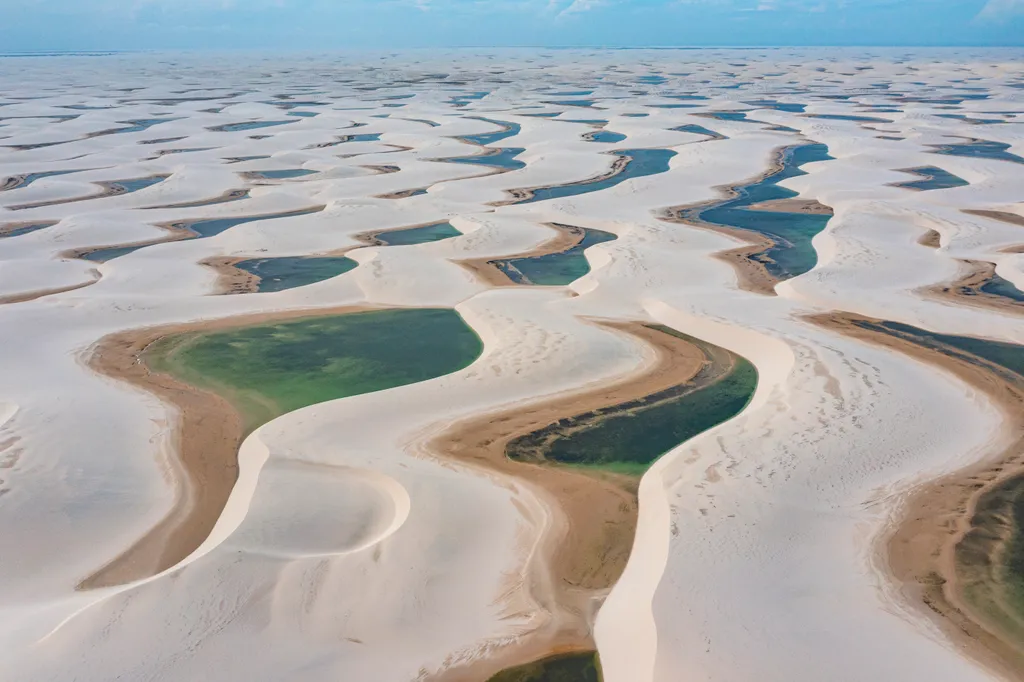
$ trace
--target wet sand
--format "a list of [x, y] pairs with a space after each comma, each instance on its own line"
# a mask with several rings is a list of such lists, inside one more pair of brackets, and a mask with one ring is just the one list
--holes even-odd
[[401, 170], [398, 166], [392, 165], [364, 165], [360, 167], [373, 171], [376, 174], [387, 174], [396, 173]]
[[937, 249], [941, 247], [941, 235], [937, 230], [929, 229], [918, 239], [918, 243], [924, 246]]
[[897, 351], [948, 372], [989, 397], [1004, 412], [1006, 429], [1011, 437], [1011, 445], [989, 459], [922, 486], [911, 494], [904, 505], [899, 523], [882, 548], [884, 560], [904, 595], [935, 623], [961, 649], [984, 666], [1011, 680], [1024, 680], [1024, 648], [1007, 641], [985, 625], [963, 600], [956, 571], [955, 549], [971, 526], [971, 519], [979, 498], [999, 483], [1024, 471], [1024, 383], [1008, 380], [998, 365], [965, 353], [955, 356], [924, 346], [910, 338], [893, 332], [863, 328], [860, 324], [876, 324], [883, 321], [845, 313], [834, 313], [807, 317], [810, 321], [824, 328]]
[[501, 261], [542, 256], [565, 252], [573, 248], [582, 242], [585, 237], [585, 232], [583, 228], [558, 223], [541, 223], [557, 231], [556, 236], [529, 251], [493, 258], [468, 259], [453, 261], [472, 272], [485, 283], [492, 286], [523, 286], [509, 278], [502, 270], [495, 266], [495, 261]]
[[772, 200], [753, 204], [746, 206], [744, 210], [789, 213], [800, 213], [816, 215], [833, 215], [833, 209], [820, 203], [816, 200], [808, 200], [796, 198]]
[[214, 295], [227, 295], [251, 293], [257, 293], [261, 277], [237, 267], [236, 264], [249, 259], [248, 257], [214, 257], [200, 261], [200, 264], [213, 268], [217, 274], [217, 282], [215, 286]]
[[992, 210], [970, 209], [961, 209], [964, 213], [988, 218], [1014, 225], [1024, 227], [1024, 216], [1008, 212]]
[[426, 191], [426, 188], [414, 188], [412, 189], [403, 190], [377, 195], [375, 195], [375, 198], [384, 199], [399, 199], [408, 198], [422, 193]]
[[719, 198], [693, 204], [669, 207], [663, 210], [659, 218], [665, 221], [725, 234], [747, 243], [747, 245], [715, 253], [715, 257], [730, 264], [736, 273], [738, 286], [743, 290], [764, 295], [775, 296], [775, 287], [779, 282], [756, 257], [775, 246], [775, 241], [760, 233], [740, 228], [709, 223], [698, 217], [704, 210], [737, 197], [739, 187], [759, 183], [784, 168], [784, 155], [786, 147], [779, 147], [774, 152], [768, 168], [753, 178], [715, 188], [721, 194]]
[[79, 289], [93, 285], [100, 280], [100, 273], [96, 270], [92, 270], [93, 277], [95, 278], [89, 281], [64, 287], [38, 290], [0, 297], [0, 305], [26, 302], [31, 301], [51, 295], [62, 293]]
[[0, 186], [0, 191], [5, 191], [17, 188], [23, 184], [28, 176], [25, 175], [16, 175], [7, 177]]
[[154, 342], [167, 336], [227, 329], [293, 319], [361, 312], [381, 307], [347, 306], [337, 308], [256, 314], [178, 325], [170, 325], [117, 333], [100, 340], [91, 350], [88, 366], [98, 373], [142, 389], [174, 407], [177, 414], [170, 453], [166, 453], [168, 474], [174, 481], [178, 496], [166, 516], [124, 552], [81, 582], [77, 587], [84, 590], [121, 584], [153, 575], [180, 562], [204, 541], [218, 519], [237, 478], [237, 455], [243, 436], [242, 416], [227, 400], [211, 392], [195, 388], [168, 375], [150, 371], [144, 360], [144, 353]]
[[949, 283], [932, 286], [921, 291], [926, 296], [961, 304], [983, 307], [1016, 314], [1024, 314], [1024, 304], [1007, 297], [991, 294], [981, 289], [995, 276], [995, 264], [984, 261], [963, 260], [959, 262], [965, 267], [964, 275]]
[[[200, 264], [214, 269], [218, 275], [213, 295], [229, 295], [253, 293], [259, 293], [259, 284], [263, 279], [257, 275], [237, 267], [237, 263], [262, 258], [257, 254], [256, 256], [229, 257], [213, 257], [200, 261]], [[304, 256], [305, 258], [342, 257], [359, 246], [337, 249], [326, 253]]]
[[510, 441], [566, 418], [634, 400], [692, 380], [708, 361], [701, 349], [688, 342], [639, 323], [601, 323], [605, 326], [636, 337], [655, 350], [656, 361], [635, 375], [619, 382], [459, 422], [431, 441], [427, 448], [436, 454], [522, 479], [542, 492], [561, 512], [545, 538], [542, 552], [527, 579], [531, 595], [549, 617], [519, 642], [469, 666], [453, 670], [438, 678], [447, 682], [478, 682], [506, 668], [557, 653], [594, 650], [591, 626], [601, 601], [620, 576], [631, 551], [637, 519], [637, 478], [599, 470], [513, 461], [505, 454]]

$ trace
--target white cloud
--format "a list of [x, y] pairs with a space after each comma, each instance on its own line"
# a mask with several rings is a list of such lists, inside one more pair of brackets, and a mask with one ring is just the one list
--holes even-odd
[[985, 5], [976, 17], [976, 20], [983, 21], [999, 21], [1007, 19], [1014, 16], [1024, 15], [1024, 0], [988, 0], [987, 4]]
[[561, 18], [575, 14], [586, 12], [603, 3], [603, 0], [572, 0], [571, 3], [557, 14], [557, 18]]

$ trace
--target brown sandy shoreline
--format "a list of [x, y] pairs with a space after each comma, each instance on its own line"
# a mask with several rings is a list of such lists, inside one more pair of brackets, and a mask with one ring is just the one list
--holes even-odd
[[418, 195], [421, 192], [426, 191], [427, 187], [422, 187], [396, 191], [378, 195], [374, 195], [374, 198], [385, 199], [403, 199]]
[[704, 210], [737, 197], [739, 187], [760, 182], [783, 169], [785, 149], [789, 146], [774, 149], [768, 168], [752, 178], [715, 188], [721, 196], [702, 202], [665, 208], [658, 217], [665, 222], [681, 224], [731, 236], [748, 244], [718, 252], [713, 256], [733, 266], [739, 285], [742, 290], [775, 297], [775, 287], [779, 282], [756, 257], [774, 246], [776, 242], [762, 234], [740, 228], [715, 224], [704, 221], [699, 216]]
[[970, 215], [980, 216], [1018, 226], [1024, 227], [1024, 217], [1015, 213], [994, 210], [972, 209], [962, 209], [963, 212]]
[[37, 290], [4, 296], [0, 296], [0, 305], [26, 302], [52, 295], [72, 291], [93, 285], [101, 279], [99, 271], [94, 269], [91, 273], [95, 279], [63, 287]]
[[548, 222], [541, 224], [556, 231], [557, 235], [528, 251], [497, 257], [493, 257], [458, 260], [453, 261], [471, 272], [488, 285], [501, 287], [508, 286], [523, 286], [509, 278], [502, 270], [495, 266], [495, 262], [500, 261], [543, 256], [568, 251], [582, 242], [585, 237], [585, 228], [559, 223]]
[[952, 282], [930, 286], [920, 290], [924, 296], [956, 303], [956, 304], [987, 308], [1014, 314], [1024, 314], [1024, 303], [1016, 301], [1010, 298], [985, 292], [981, 288], [995, 276], [995, 264], [985, 261], [964, 260], [959, 261], [965, 268], [965, 273]]
[[0, 187], [0, 191], [6, 191], [14, 189], [22, 185], [28, 177], [25, 175], [15, 175], [6, 177]]
[[347, 306], [327, 309], [306, 309], [245, 315], [183, 324], [174, 324], [116, 333], [103, 338], [90, 351], [88, 366], [100, 374], [139, 388], [174, 406], [177, 415], [174, 429], [172, 463], [168, 468], [177, 489], [177, 498], [165, 517], [121, 554], [81, 582], [77, 588], [83, 590], [122, 584], [151, 576], [180, 562], [206, 539], [220, 515], [237, 477], [237, 454], [243, 435], [242, 417], [230, 403], [216, 394], [190, 386], [166, 374], [152, 372], [141, 359], [146, 349], [157, 340], [170, 335], [204, 332], [317, 316], [335, 315], [381, 309], [367, 306]]
[[214, 295], [232, 295], [258, 292], [258, 287], [261, 280], [259, 276], [237, 267], [238, 263], [252, 259], [249, 257], [211, 257], [198, 262], [202, 265], [212, 268], [217, 274]]
[[[220, 257], [211, 257], [198, 262], [200, 264], [211, 268], [218, 274], [213, 295], [231, 295], [255, 293], [259, 293], [259, 283], [263, 280], [260, 276], [238, 267], [238, 263], [249, 260], [273, 259], [264, 255]], [[361, 247], [357, 246], [351, 246], [324, 253], [303, 255], [293, 258], [306, 258], [310, 259], [345, 256], [348, 252]]]
[[[482, 661], [444, 674], [441, 679], [477, 682], [506, 667], [554, 653], [594, 650], [590, 628], [597, 604], [621, 573], [631, 550], [636, 521], [636, 479], [624, 475], [559, 466], [513, 462], [504, 455], [508, 441], [566, 417], [633, 400], [691, 380], [707, 362], [703, 351], [686, 341], [638, 323], [602, 323], [608, 327], [636, 337], [655, 351], [656, 361], [633, 375], [615, 382], [460, 422], [430, 441], [429, 450], [437, 455], [522, 479], [561, 509], [566, 523], [556, 525], [543, 545], [551, 552], [549, 574], [546, 563], [531, 580], [530, 591], [551, 617], [520, 645], [505, 648]], [[237, 477], [237, 453], [243, 437], [242, 417], [226, 399], [149, 369], [142, 359], [149, 345], [168, 335], [198, 333], [304, 317], [361, 312], [379, 307], [350, 306], [340, 308], [263, 313], [115, 333], [100, 340], [93, 348], [87, 364], [95, 371], [145, 390], [177, 408], [171, 471], [178, 489], [177, 498], [166, 516], [125, 551], [79, 584], [81, 590], [121, 584], [159, 573], [181, 561], [205, 540], [221, 513]]]
[[[240, 262], [267, 257], [262, 255], [253, 256], [213, 257], [202, 260], [200, 264], [213, 268], [217, 272], [218, 278], [215, 288], [215, 295], [229, 295], [251, 293], [257, 293], [261, 277], [235, 266]], [[366, 246], [385, 247], [390, 246], [378, 237], [390, 232], [410, 230], [431, 226], [446, 221], [434, 221], [414, 225], [367, 231], [350, 236], [362, 244], [342, 248], [323, 253], [301, 256], [307, 258], [330, 257], [343, 257], [353, 250]]]
[[401, 168], [395, 165], [363, 165], [362, 168], [367, 169], [378, 175], [385, 174], [390, 174], [399, 172]]
[[569, 187], [603, 181], [615, 176], [624, 171], [630, 160], [627, 156], [615, 155], [615, 159], [610, 169], [604, 173], [593, 177], [573, 182], [557, 185], [510, 189], [503, 190], [510, 198], [499, 201], [491, 202], [487, 205], [497, 207], [517, 204], [535, 197], [536, 190], [554, 187]]
[[563, 517], [544, 540], [546, 564], [535, 569], [526, 580], [529, 593], [550, 618], [515, 644], [501, 648], [484, 659], [431, 678], [442, 682], [479, 682], [504, 669], [558, 653], [595, 650], [591, 629], [598, 605], [619, 578], [631, 552], [637, 519], [637, 479], [627, 475], [548, 464], [530, 463], [508, 459], [506, 449], [511, 441], [562, 419], [634, 400], [692, 380], [708, 362], [704, 352], [693, 344], [640, 323], [605, 323], [601, 325], [635, 337], [654, 350], [656, 361], [633, 376], [606, 385], [468, 419], [454, 425], [428, 443], [430, 452], [524, 480], [539, 490], [560, 509]]
[[[386, 242], [379, 238], [389, 233], [409, 230], [413, 230], [436, 225], [448, 222], [447, 219], [419, 223], [411, 225], [369, 230], [351, 235], [351, 238], [361, 243], [361, 245], [373, 247], [384, 247], [391, 246]], [[348, 247], [350, 248], [332, 251], [330, 255], [342, 255], [349, 250], [357, 248], [361, 248], [361, 246]]]
[[835, 213], [831, 207], [824, 205], [813, 199], [786, 198], [788, 199], [779, 199], [756, 203], [745, 207], [744, 210], [756, 211], [790, 213], [799, 213], [817, 215], [827, 215], [831, 216]]
[[1010, 680], [1024, 680], [1024, 650], [1006, 641], [979, 618], [963, 600], [956, 569], [955, 554], [957, 546], [969, 530], [976, 505], [983, 494], [1003, 481], [1024, 471], [1024, 385], [1010, 381], [992, 363], [976, 358], [977, 362], [929, 348], [892, 333], [860, 327], [858, 323], [876, 324], [883, 321], [846, 313], [811, 315], [808, 320], [826, 329], [857, 339], [894, 350], [948, 372], [991, 398], [1006, 416], [1006, 428], [1011, 437], [1011, 445], [993, 457], [923, 485], [909, 495], [898, 525], [883, 547], [885, 562], [906, 598], [931, 620], [965, 653], [985, 667]]
[[937, 231], [933, 229], [928, 229], [918, 240], [919, 244], [927, 247], [937, 249], [941, 247], [941, 234]]

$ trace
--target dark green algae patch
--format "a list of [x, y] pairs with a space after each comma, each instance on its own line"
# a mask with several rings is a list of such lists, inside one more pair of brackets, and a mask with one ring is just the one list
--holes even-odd
[[505, 670], [488, 679], [487, 682], [602, 682], [603, 678], [597, 652], [587, 652], [556, 655]]
[[1024, 475], [1017, 475], [999, 484], [981, 496], [976, 505], [971, 521], [971, 529], [956, 547], [955, 555], [957, 576], [960, 581], [964, 599], [1016, 642], [1024, 642]]
[[756, 368], [746, 359], [722, 348], [662, 325], [649, 325], [654, 329], [684, 340], [698, 347], [705, 355], [705, 364], [691, 380], [647, 396], [560, 420], [544, 428], [512, 440], [505, 451], [510, 459], [527, 462], [549, 462], [639, 476], [665, 453], [693, 437], [736, 416], [746, 407], [755, 392], [758, 378]]
[[[954, 549], [955, 572], [963, 599], [985, 622], [987, 627], [993, 627], [1020, 652], [1024, 654], [1024, 474], [1018, 473], [1002, 480], [980, 495], [971, 516], [969, 529]], [[1024, 398], [1024, 346], [974, 337], [939, 334], [901, 323], [882, 321], [858, 321], [856, 326], [892, 336], [986, 370], [1008, 384], [1016, 395]]]
[[211, 391], [227, 399], [241, 413], [247, 433], [278, 416], [317, 403], [425, 381], [463, 369], [477, 359], [484, 349], [481, 340], [454, 309], [390, 309], [320, 316], [215, 331], [178, 334], [158, 340], [145, 352], [144, 361], [154, 371], [165, 372], [188, 384]]

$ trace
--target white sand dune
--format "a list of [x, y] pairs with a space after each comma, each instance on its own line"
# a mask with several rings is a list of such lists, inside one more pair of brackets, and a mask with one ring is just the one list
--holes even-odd
[[[950, 50], [558, 51], [551, 55], [511, 50], [483, 51], [427, 51], [358, 60], [224, 57], [133, 55], [27, 58], [0, 79], [0, 185], [0, 252], [0, 645], [6, 680], [431, 680], [527, 638], [550, 617], [533, 587], [565, 519], [547, 496], [521, 480], [440, 459], [425, 444], [458, 421], [608, 383], [651, 367], [652, 351], [633, 338], [592, 323], [594, 319], [660, 323], [741, 354], [758, 367], [758, 391], [741, 415], [671, 450], [641, 480], [638, 534], [627, 570], [599, 610], [594, 631], [607, 682], [861, 680], [983, 681], [999, 678], [965, 653], [893, 582], [881, 548], [914, 487], [997, 454], [1007, 438], [1003, 415], [985, 395], [930, 365], [826, 331], [804, 317], [841, 310], [947, 332], [1024, 344], [1020, 307], [986, 308], [928, 296], [924, 290], [957, 279], [968, 261], [993, 262], [1000, 277], [1024, 287], [1023, 228], [964, 209], [1023, 213], [1024, 162], [934, 153], [936, 147], [975, 138], [1007, 144], [1006, 153], [1024, 156], [1024, 130], [1020, 110], [1018, 51]], [[86, 363], [97, 341], [116, 332], [241, 315], [350, 306], [454, 307], [485, 343], [483, 355], [462, 371], [428, 381], [312, 406], [279, 417], [248, 435], [239, 452], [240, 476], [209, 538], [180, 564], [127, 585], [82, 591], [75, 586], [123, 552], [165, 516], [176, 500], [176, 411], [152, 395], [95, 373]], [[765, 296], [742, 289], [732, 265], [714, 254], [743, 245], [737, 237], [662, 219], [663, 209], [720, 199], [724, 188], [765, 173], [779, 147], [825, 143], [833, 160], [811, 163], [781, 186], [833, 208], [835, 215], [812, 242], [818, 264]], [[555, 236], [549, 221], [605, 231], [618, 237], [586, 251], [591, 271], [565, 287], [493, 287], [456, 262], [527, 253]], [[360, 266], [337, 277], [271, 294], [219, 295], [209, 259], [291, 257], [343, 253]], [[582, 182], [610, 170], [616, 149], [672, 149], [667, 170], [593, 192], [529, 203], [506, 203], [510, 190]], [[99, 264], [68, 252], [162, 240], [167, 224], [321, 209], [247, 222], [208, 237], [154, 244]], [[518, 170], [441, 160], [488, 153], [462, 138], [501, 130], [478, 117], [520, 126], [488, 149], [520, 148]], [[449, 221], [463, 235], [416, 246], [366, 246], [357, 235]], [[920, 178], [900, 169], [937, 166], [969, 184], [917, 192], [892, 185]], [[101, 182], [169, 176], [139, 192], [24, 208], [97, 194]], [[621, 143], [588, 142], [586, 120], [606, 120]], [[244, 172], [316, 170], [292, 179], [259, 179]], [[241, 189], [250, 193], [237, 201], [179, 207]], [[748, 120], [723, 120], [694, 114], [746, 110]], [[97, 134], [153, 119], [168, 119], [138, 131]], [[768, 108], [761, 100], [807, 105], [804, 112]], [[29, 222], [54, 225], [16, 236], [3, 234]], [[701, 125], [729, 139], [670, 129]], [[918, 242], [929, 229], [940, 233], [939, 249]], [[816, 115], [885, 118], [890, 123], [820, 118]], [[594, 99], [594, 109], [550, 103]], [[290, 122], [235, 130], [224, 125]], [[944, 113], [999, 122], [979, 125]]]

